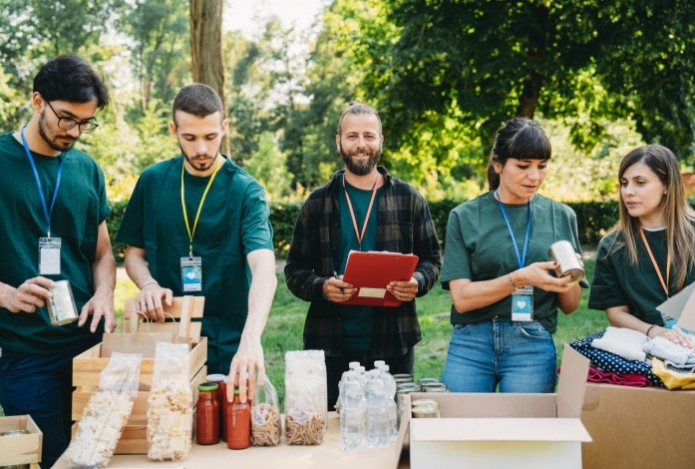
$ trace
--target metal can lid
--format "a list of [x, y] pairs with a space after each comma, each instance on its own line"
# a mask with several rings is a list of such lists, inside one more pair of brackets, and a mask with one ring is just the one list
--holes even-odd
[[30, 431], [26, 429], [17, 429], [15, 430], [11, 430], [0, 433], [0, 436], [10, 436], [21, 435], [30, 434]]
[[397, 392], [403, 390], [403, 391], [412, 392], [420, 391], [421, 387], [417, 384], [413, 383], [398, 383], [396, 384], [397, 390]]
[[440, 418], [440, 413], [439, 409], [413, 409], [413, 417], [418, 418]]
[[207, 382], [198, 385], [198, 390], [201, 391], [213, 391], [217, 390], [219, 386], [218, 385], [217, 383]]
[[425, 392], [431, 392], [437, 390], [448, 390], [448, 387], [443, 383], [427, 383], [423, 385], [422, 385], [424, 393]]
[[412, 406], [414, 409], [417, 408], [439, 408], [439, 405], [437, 401], [433, 399], [417, 399], [412, 401]]
[[438, 383], [441, 381], [437, 378], [421, 378], [418, 382], [421, 386], [425, 384], [432, 383]]
[[394, 379], [398, 380], [399, 379], [407, 379], [412, 381], [413, 377], [412, 374], [404, 373], [400, 373], [398, 374], [394, 374], [392, 375]]

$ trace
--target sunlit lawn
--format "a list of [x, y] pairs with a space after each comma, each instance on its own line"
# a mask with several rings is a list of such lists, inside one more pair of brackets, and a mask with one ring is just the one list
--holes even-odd
[[[302, 334], [305, 315], [309, 304], [294, 297], [286, 287], [284, 276], [281, 272], [278, 276], [278, 287], [263, 338], [266, 369], [271, 382], [277, 387], [282, 402], [284, 394], [284, 356], [287, 351], [302, 349]], [[422, 342], [416, 346], [415, 377], [440, 377], [442, 370], [452, 329], [449, 319], [450, 301], [449, 293], [437, 285], [429, 294], [416, 300], [423, 338]], [[558, 330], [554, 336], [559, 357], [563, 343], [567, 343], [605, 329], [607, 323], [604, 313], [587, 309], [588, 290], [584, 290], [578, 311], [569, 316], [560, 314]], [[137, 289], [121, 270], [116, 289], [116, 307], [118, 314], [122, 313], [124, 299], [137, 295]], [[585, 265], [589, 278], [592, 278], [594, 262], [590, 259]]]

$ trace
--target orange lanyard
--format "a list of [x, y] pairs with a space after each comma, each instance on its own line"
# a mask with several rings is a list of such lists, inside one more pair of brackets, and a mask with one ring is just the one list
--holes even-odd
[[377, 190], [377, 185], [379, 178], [379, 173], [377, 173], [375, 182], [372, 189], [372, 193], [370, 202], [367, 211], [363, 224], [362, 228], [361, 233], [359, 232], [355, 215], [348, 192], [347, 192], [345, 180], [345, 176], [343, 173], [343, 187], [352, 219], [354, 229], [359, 245], [361, 252], [361, 246], [364, 235], [365, 234]]
[[666, 282], [664, 282], [662, 275], [648, 243], [642, 227], [640, 225], [639, 231], [646, 248], [659, 279], [663, 289], [666, 294], [667, 298], [669, 297], [669, 285], [668, 287], [669, 280], [671, 261], [671, 253], [669, 248], [667, 255], [666, 278]]

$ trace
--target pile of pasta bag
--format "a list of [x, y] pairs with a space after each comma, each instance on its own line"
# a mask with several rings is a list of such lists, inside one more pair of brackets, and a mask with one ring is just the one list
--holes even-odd
[[189, 375], [189, 345], [163, 342], [156, 342], [155, 361], [152, 384], [148, 398], [147, 423], [148, 459], [161, 461], [166, 460], [179, 461], [187, 458], [191, 448], [193, 417], [193, 398]]
[[327, 425], [327, 391], [325, 358], [323, 350], [307, 350], [303, 351], [290, 351], [285, 354], [285, 437], [287, 445], [318, 445], [322, 443]]
[[266, 378], [264, 385], [256, 387], [252, 403], [251, 414], [251, 443], [255, 446], [275, 446], [279, 444], [282, 430], [277, 391], [268, 378]]
[[100, 375], [99, 386], [91, 396], [77, 425], [76, 431], [66, 452], [67, 461], [71, 467], [86, 468], [103, 468], [108, 466], [124, 428], [130, 416], [138, 390], [142, 354], [128, 354], [113, 352], [107, 365]]

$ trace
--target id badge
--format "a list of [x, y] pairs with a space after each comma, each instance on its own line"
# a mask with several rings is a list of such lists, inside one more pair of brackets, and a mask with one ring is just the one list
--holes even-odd
[[512, 307], [511, 316], [512, 321], [533, 321], [533, 286], [526, 286], [516, 290], [512, 295]]
[[61, 271], [61, 264], [60, 266], [61, 256], [60, 252], [61, 248], [61, 238], [53, 237], [49, 238], [43, 237], [39, 239], [39, 275], [60, 275]]
[[182, 257], [180, 261], [181, 263], [182, 287], [183, 292], [197, 292], [202, 291], [202, 257]]

